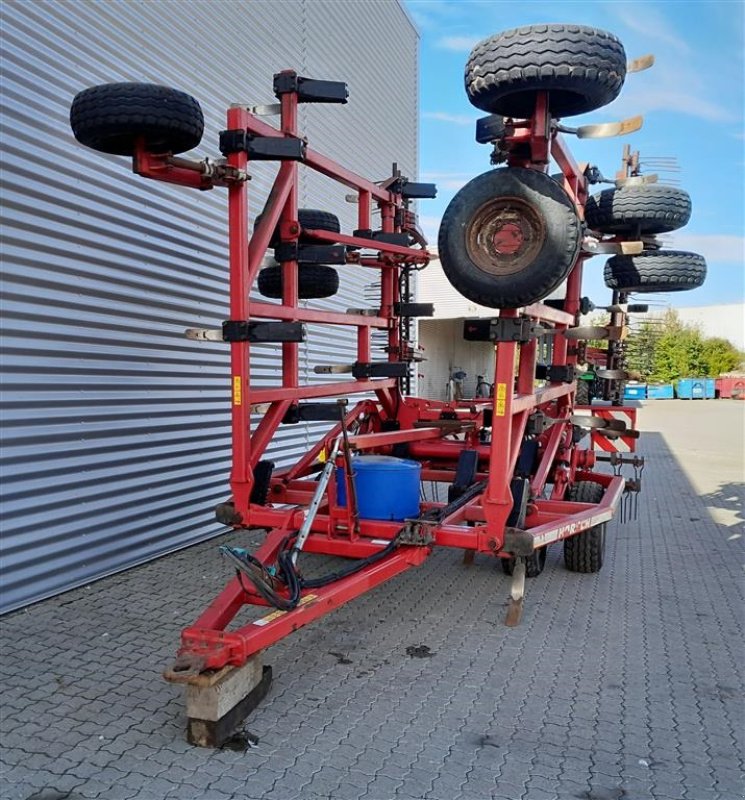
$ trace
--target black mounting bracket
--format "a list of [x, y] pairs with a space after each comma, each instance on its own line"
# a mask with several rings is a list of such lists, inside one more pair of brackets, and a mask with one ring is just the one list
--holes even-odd
[[343, 82], [312, 79], [299, 76], [295, 73], [290, 71], [274, 74], [274, 93], [278, 98], [287, 93], [296, 92], [300, 103], [327, 103], [346, 104], [349, 96], [347, 84]]
[[278, 262], [296, 261], [301, 263], [330, 265], [346, 263], [346, 245], [302, 245], [297, 242], [283, 242], [275, 247], [275, 257]]
[[407, 375], [409, 367], [408, 363], [400, 362], [356, 362], [353, 366], [352, 374], [355, 379], [384, 378], [401, 378]]
[[237, 152], [246, 152], [250, 160], [277, 160], [281, 161], [290, 160], [301, 161], [305, 159], [306, 145], [301, 139], [294, 137], [263, 137], [252, 135], [248, 131], [239, 129], [221, 131], [219, 141], [219, 149], [224, 156]]
[[464, 319], [464, 330], [463, 335], [465, 340], [471, 341], [515, 342], [526, 343], [532, 339], [547, 333], [547, 329], [527, 318], [499, 318], [489, 319]]
[[542, 365], [540, 364], [536, 366], [535, 377], [540, 380], [547, 380], [550, 382], [558, 382], [571, 383], [575, 378], [575, 369], [574, 365]]
[[303, 342], [306, 338], [305, 325], [299, 322], [257, 322], [238, 320], [223, 321], [222, 330], [223, 341], [230, 342], [249, 342], [253, 343], [286, 342]]

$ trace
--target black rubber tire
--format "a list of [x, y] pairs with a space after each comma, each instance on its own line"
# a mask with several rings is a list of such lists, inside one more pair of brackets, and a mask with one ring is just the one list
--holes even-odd
[[[596, 526], [564, 540], [564, 560], [566, 568], [571, 571], [581, 573], [596, 573], [601, 569], [604, 559], [606, 536], [606, 522]], [[597, 503], [602, 499], [604, 492], [602, 485], [589, 481], [579, 481], [571, 487], [568, 494], [568, 499], [576, 502]]]
[[[447, 207], [440, 226], [438, 241], [440, 259], [444, 272], [455, 289], [473, 302], [493, 308], [512, 308], [527, 305], [545, 297], [561, 284], [575, 263], [581, 244], [581, 227], [574, 205], [564, 189], [547, 175], [534, 170], [519, 168], [504, 168], [485, 173], [472, 180], [458, 192]], [[513, 254], [497, 252], [495, 237], [520, 228], [519, 249]], [[469, 239], [473, 230], [478, 237], [478, 246], [472, 255], [469, 249]], [[510, 218], [511, 209], [523, 209], [519, 225]], [[482, 266], [488, 266], [492, 271], [488, 272], [474, 262], [473, 255], [481, 258]], [[496, 209], [489, 216], [489, 207], [500, 203], [504, 205], [504, 211]], [[519, 267], [518, 262], [529, 256], [530, 260]], [[489, 228], [490, 223], [501, 227]]]
[[[525, 557], [526, 567], [526, 578], [533, 578], [539, 576], [543, 571], [545, 567], [547, 557], [548, 545], [535, 551], [529, 556]], [[501, 558], [501, 567], [505, 575], [512, 576], [514, 572], [515, 562], [515, 558]]]
[[[298, 208], [298, 221], [301, 228], [322, 230], [337, 233], [341, 232], [340, 222], [338, 217], [332, 213], [323, 210]], [[280, 241], [278, 226], [273, 233], [268, 246], [275, 247]], [[311, 243], [319, 240], [314, 240], [310, 237], [301, 234], [299, 238], [300, 243]], [[254, 229], [259, 223], [264, 214], [259, 214], [256, 218], [254, 224]]]
[[184, 92], [161, 85], [144, 83], [114, 83], [98, 85], [84, 90], [75, 96], [70, 109], [70, 122], [74, 136], [81, 143], [97, 151], [117, 155], [130, 156], [134, 154], [136, 141], [142, 137], [148, 151], [156, 153], [181, 153], [198, 146], [203, 135], [204, 121], [201, 108], [197, 100]]
[[700, 255], [679, 251], [646, 251], [636, 256], [616, 255], [606, 262], [604, 270], [604, 279], [607, 286], [615, 291], [656, 293], [691, 290], [699, 287], [704, 283], [707, 271], [705, 259]]
[[[298, 295], [300, 299], [315, 299], [331, 297], [336, 294], [339, 288], [339, 275], [333, 267], [313, 264], [301, 264], [298, 268]], [[282, 299], [282, 266], [271, 266], [260, 270], [258, 277], [258, 290], [265, 297], [276, 299]]]
[[577, 386], [575, 396], [575, 405], [590, 405], [593, 398], [592, 381], [577, 379]]
[[607, 189], [589, 198], [585, 208], [585, 220], [590, 228], [601, 233], [624, 234], [658, 234], [674, 231], [687, 224], [691, 215], [691, 199], [686, 191], [676, 187], [652, 185], [631, 185], [616, 189]]
[[613, 34], [582, 25], [545, 24], [522, 27], [505, 31], [481, 41], [472, 50], [465, 68], [465, 87], [470, 102], [479, 109], [509, 117], [528, 118], [533, 114], [537, 92], [548, 91], [549, 111], [557, 118], [581, 114], [605, 106], [618, 96], [626, 76], [626, 55], [622, 44]]

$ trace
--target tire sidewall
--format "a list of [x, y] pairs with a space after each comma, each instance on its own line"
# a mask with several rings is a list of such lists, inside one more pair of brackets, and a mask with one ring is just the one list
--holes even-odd
[[[562, 186], [543, 173], [523, 168], [505, 168], [485, 173], [473, 179], [455, 195], [446, 210], [440, 230], [438, 244], [443, 270], [454, 287], [467, 298], [480, 304], [497, 308], [518, 307], [542, 299], [561, 284], [573, 267], [581, 244], [580, 226], [574, 205]], [[490, 274], [477, 267], [468, 255], [466, 243], [468, 226], [473, 216], [485, 203], [499, 197], [515, 197], [527, 203], [543, 219], [545, 235], [539, 251], [532, 263], [516, 273], [504, 276]]]

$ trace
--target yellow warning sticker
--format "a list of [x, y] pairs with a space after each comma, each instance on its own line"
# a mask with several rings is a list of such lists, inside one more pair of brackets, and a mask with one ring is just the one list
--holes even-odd
[[496, 387], [496, 416], [505, 416], [506, 412], [506, 383], [498, 383]]
[[233, 404], [236, 406], [242, 406], [242, 382], [240, 376], [234, 376], [232, 385], [233, 391]]
[[[264, 626], [290, 612], [287, 611], [277, 610], [259, 619], [255, 620], [252, 624], [259, 626]], [[316, 599], [317, 599], [317, 595], [311, 594], [301, 598], [298, 604], [298, 607], [306, 605]]]

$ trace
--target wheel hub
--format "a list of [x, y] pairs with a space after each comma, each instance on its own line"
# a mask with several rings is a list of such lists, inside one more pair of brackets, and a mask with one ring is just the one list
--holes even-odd
[[545, 228], [542, 218], [531, 205], [517, 197], [499, 197], [486, 202], [475, 212], [466, 230], [466, 249], [471, 260], [482, 271], [495, 276], [506, 276], [514, 274], [530, 266], [539, 254], [545, 238]]

